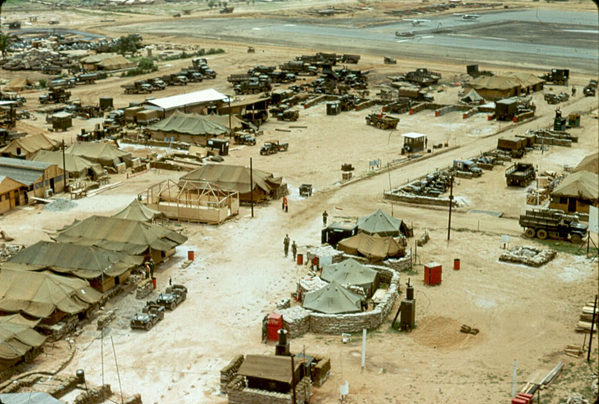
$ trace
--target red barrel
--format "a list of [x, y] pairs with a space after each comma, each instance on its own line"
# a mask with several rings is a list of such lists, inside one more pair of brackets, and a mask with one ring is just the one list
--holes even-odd
[[456, 270], [460, 270], [460, 259], [456, 259], [458, 258], [454, 259], [453, 269]]
[[153, 289], [156, 289], [157, 287], [157, 281], [155, 277], [153, 277], [152, 280]]
[[302, 265], [303, 263], [303, 254], [299, 253], [297, 255], [297, 265]]
[[194, 261], [194, 252], [193, 250], [189, 250], [188, 253], [188, 260], [190, 261]]
[[317, 270], [319, 267], [319, 258], [317, 256], [312, 258], [312, 262], [313, 268], [314, 266]]

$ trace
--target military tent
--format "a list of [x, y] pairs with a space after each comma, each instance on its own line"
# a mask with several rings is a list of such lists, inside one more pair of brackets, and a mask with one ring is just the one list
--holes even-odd
[[47, 393], [41, 392], [32, 391], [24, 393], [12, 393], [0, 394], [0, 403], [7, 404], [64, 404], [64, 402], [57, 399]]
[[390, 236], [392, 237], [396, 237], [402, 234], [407, 237], [411, 237], [411, 232], [407, 225], [400, 219], [394, 217], [378, 209], [378, 210], [368, 215], [359, 218], [357, 223], [359, 231], [371, 235], [377, 234], [382, 237]]
[[479, 95], [474, 89], [471, 89], [466, 95], [461, 98], [460, 99], [461, 102], [471, 105], [477, 105], [484, 104], [485, 102], [484, 98]]
[[365, 297], [350, 291], [333, 280], [326, 286], [318, 290], [311, 292], [305, 294], [303, 304], [304, 308], [327, 314], [332, 314], [355, 313], [361, 311], [361, 302]]
[[586, 171], [592, 173], [599, 174], [599, 153], [594, 153], [584, 157], [574, 170], [574, 172]]
[[467, 86], [477, 91], [477, 93], [485, 99], [490, 100], [495, 100], [515, 96], [519, 96], [523, 86], [520, 80], [514, 77], [500, 76], [490, 76], [482, 75], [470, 82]]
[[100, 300], [101, 294], [91, 287], [87, 281], [69, 276], [58, 275], [50, 271], [37, 272], [5, 269], [0, 270], [0, 311], [7, 313], [23, 313], [29, 316], [47, 319], [51, 317], [50, 322], [56, 322], [66, 315], [81, 313]]
[[87, 142], [76, 142], [69, 147], [65, 153], [83, 157], [92, 162], [99, 163], [103, 166], [111, 166], [113, 167], [122, 162], [129, 162], [132, 158], [131, 153], [125, 152], [112, 145], [107, 143]]
[[133, 255], [149, 255], [156, 263], [160, 262], [172, 252], [179, 245], [185, 242], [188, 238], [176, 232], [160, 226], [148, 224], [140, 221], [112, 217], [92, 216], [59, 231], [53, 238], [56, 242], [94, 246], [114, 251], [124, 252]]
[[59, 151], [51, 151], [39, 150], [31, 159], [32, 161], [36, 161], [54, 164], [61, 168], [65, 165], [70, 178], [97, 177], [103, 175], [103, 169], [100, 163], [93, 163], [85, 158], [74, 154], [64, 154]]
[[14, 78], [9, 81], [11, 82], [5, 86], [5, 90], [14, 91], [21, 91], [27, 88], [27, 87], [35, 84], [35, 82], [27, 78]]
[[169, 117], [165, 119], [147, 127], [151, 134], [152, 138], [158, 140], [173, 139], [179, 141], [206, 146], [208, 139], [222, 137], [229, 132], [228, 125], [228, 116], [226, 126], [215, 122], [216, 119], [208, 116], [196, 114], [187, 114], [177, 111]]
[[241, 201], [250, 202], [250, 192], [253, 188], [253, 196], [255, 203], [269, 199], [277, 199], [283, 195], [286, 190], [286, 184], [282, 184], [282, 177], [276, 177], [272, 174], [261, 170], [253, 169], [253, 181], [250, 187], [250, 167], [233, 165], [211, 164], [207, 164], [181, 177], [180, 181], [201, 181], [210, 183], [214, 187], [237, 191]]
[[122, 284], [128, 277], [131, 270], [143, 263], [143, 257], [129, 255], [124, 253], [102, 249], [97, 247], [63, 243], [56, 243], [44, 241], [39, 242], [22, 250], [6, 262], [2, 264], [2, 268], [25, 270], [44, 270], [48, 269], [60, 273], [69, 274], [84, 279], [92, 281], [92, 286], [102, 292], [110, 289], [117, 284]]
[[405, 254], [405, 250], [391, 237], [381, 237], [377, 235], [372, 236], [364, 233], [359, 233], [358, 235], [345, 239], [339, 242], [337, 248], [338, 249], [352, 255], [360, 255], [366, 257], [372, 262], [380, 261], [392, 257], [400, 257]]
[[83, 64], [85, 69], [89, 71], [98, 70], [114, 70], [127, 69], [135, 67], [135, 63], [131, 62], [121, 55], [105, 53], [106, 54], [99, 54], [91, 55], [81, 59], [81, 63]]
[[6, 146], [0, 149], [0, 155], [7, 157], [24, 158], [29, 159], [36, 153], [41, 150], [56, 150], [58, 147], [58, 142], [49, 138], [43, 134], [37, 134], [18, 138], [13, 140]]
[[378, 287], [379, 281], [379, 274], [378, 272], [363, 265], [351, 258], [340, 263], [329, 265], [325, 265], [322, 271], [321, 278], [328, 282], [335, 281], [344, 286], [353, 285], [363, 287], [367, 297], [371, 297]]
[[39, 322], [39, 320], [28, 320], [19, 314], [0, 317], [0, 371], [4, 370], [24, 359], [27, 361], [41, 351], [40, 348], [45, 341], [45, 337], [33, 329]]
[[517, 79], [521, 84], [522, 88], [525, 92], [529, 93], [542, 90], [544, 86], [545, 81], [531, 73], [521, 72], [516, 73], [511, 73], [506, 76], [511, 77]]
[[568, 175], [551, 193], [551, 197], [550, 208], [559, 209], [573, 213], [589, 213], [589, 205], [597, 206], [599, 195], [599, 175], [586, 171], [580, 171]]
[[138, 199], [134, 199], [129, 205], [119, 212], [112, 217], [134, 220], [145, 222], [151, 222], [158, 218], [164, 217], [164, 214], [162, 212], [152, 209], [141, 203]]

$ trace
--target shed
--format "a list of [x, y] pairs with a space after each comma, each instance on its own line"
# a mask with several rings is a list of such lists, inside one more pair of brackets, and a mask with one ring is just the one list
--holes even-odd
[[147, 100], [143, 105], [146, 109], [152, 109], [157, 110], [160, 119], [167, 118], [177, 111], [185, 113], [197, 113], [208, 114], [208, 106], [216, 106], [218, 109], [225, 102], [230, 101], [227, 96], [213, 89], [207, 89], [184, 94], [180, 94], [158, 99]]
[[55, 131], [59, 130], [63, 131], [69, 129], [72, 125], [72, 114], [65, 112], [58, 112], [53, 114], [51, 118], [52, 122], [52, 129]]
[[404, 138], [404, 143], [403, 148], [407, 153], [413, 152], [417, 152], [421, 151], [425, 149], [427, 144], [427, 137], [426, 135], [414, 132], [410, 132], [402, 135], [403, 140]]
[[247, 377], [248, 387], [268, 391], [282, 393], [288, 393], [292, 388], [294, 379], [296, 385], [303, 377], [304, 368], [302, 359], [294, 359], [294, 374], [292, 378], [291, 357], [287, 356], [248, 355], [239, 368], [236, 374]]
[[27, 185], [5, 176], [0, 176], [0, 215], [20, 205], [26, 205], [26, 195]]
[[330, 245], [334, 248], [336, 248], [338, 242], [342, 240], [358, 234], [358, 227], [355, 223], [343, 222], [342, 223], [334, 222], [322, 230], [321, 243], [324, 244], [328, 243]]
[[568, 175], [551, 193], [551, 201], [549, 207], [553, 209], [560, 209], [569, 213], [589, 213], [589, 206], [598, 206], [599, 190], [599, 175], [586, 171], [580, 171]]
[[24, 184], [27, 188], [26, 192], [31, 194], [36, 197], [47, 197], [48, 189], [55, 193], [64, 191], [64, 171], [55, 164], [12, 158], [0, 157], [0, 176], [6, 176], [17, 182]]
[[132, 220], [136, 220], [146, 222], [152, 222], [156, 219], [166, 217], [163, 213], [157, 210], [152, 209], [141, 203], [137, 197], [129, 205], [119, 212], [112, 216], [114, 217]]

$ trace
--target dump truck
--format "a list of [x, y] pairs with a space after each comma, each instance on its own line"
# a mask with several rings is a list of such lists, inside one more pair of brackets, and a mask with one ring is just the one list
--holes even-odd
[[365, 117], [367, 125], [375, 126], [380, 129], [396, 129], [399, 122], [399, 118], [390, 117], [383, 113], [374, 112]]
[[135, 82], [132, 84], [124, 85], [120, 86], [125, 89], [125, 94], [135, 94], [150, 93], [153, 91], [153, 87], [149, 84], [142, 80], [140, 80]]
[[536, 178], [535, 170], [533, 165], [529, 163], [516, 163], [510, 167], [506, 169], [505, 173], [506, 181], [508, 186], [516, 186], [523, 187], [528, 185], [532, 181]]
[[574, 245], [579, 243], [587, 236], [588, 226], [583, 224], [579, 223], [577, 215], [567, 214], [560, 210], [543, 208], [541, 209], [535, 209], [527, 210], [525, 215], [520, 215], [519, 223], [525, 230], [525, 236], [531, 238], [537, 237], [542, 240], [549, 238], [554, 239], [570, 240]]
[[279, 66], [281, 71], [286, 72], [293, 73], [297, 75], [306, 75], [315, 76], [318, 74], [318, 70], [316, 66], [311, 65], [302, 61], [291, 61], [286, 63]]
[[51, 88], [49, 92], [39, 97], [39, 101], [41, 104], [52, 103], [63, 103], [67, 101], [71, 96], [71, 92], [64, 89], [64, 87], [55, 87]]
[[545, 83], [551, 84], [564, 85], [568, 85], [569, 73], [570, 73], [569, 69], [552, 69], [550, 72], [538, 77], [547, 82]]

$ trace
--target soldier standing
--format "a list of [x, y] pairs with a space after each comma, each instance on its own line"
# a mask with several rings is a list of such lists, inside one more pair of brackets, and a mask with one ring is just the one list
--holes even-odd
[[262, 341], [266, 344], [268, 341], [268, 315], [265, 315], [264, 319], [263, 317], [262, 332]]
[[287, 234], [284, 239], [284, 249], [285, 257], [289, 256], [288, 255], [290, 240], [289, 236]]
[[326, 227], [327, 224], [328, 214], [325, 209], [322, 215], [323, 221], [323, 227]]
[[295, 261], [297, 253], [297, 246], [294, 240], [291, 247], [292, 249], [293, 260]]
[[576, 89], [573, 85], [572, 90], [572, 97], [574, 97], [576, 93]]

